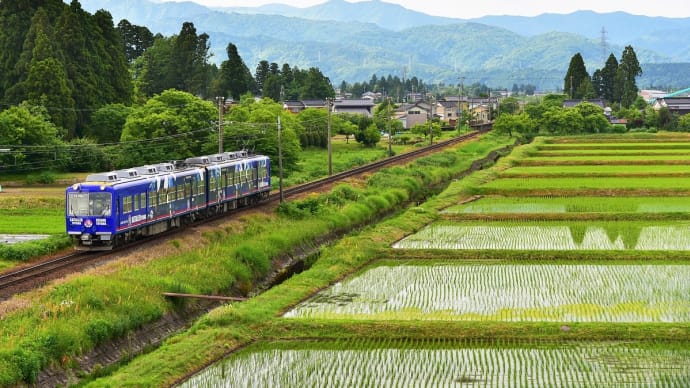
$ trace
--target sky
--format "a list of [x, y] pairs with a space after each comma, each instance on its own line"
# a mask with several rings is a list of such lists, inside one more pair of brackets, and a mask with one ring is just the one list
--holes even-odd
[[[591, 10], [599, 13], [622, 11], [637, 15], [674, 17], [672, 18], [690, 17], [690, 1], [686, 0], [500, 0], [478, 1], [444, 0], [384, 0], [389, 3], [396, 3], [406, 8], [436, 16], [442, 16], [456, 18], [467, 19], [490, 15], [510, 15], [533, 16], [545, 13], [569, 13], [579, 10]], [[265, 4], [276, 3], [282, 3], [297, 7], [307, 7], [323, 3], [327, 0], [190, 0], [208, 6], [232, 6], [253, 7]], [[351, 3], [357, 0], [346, 0]]]

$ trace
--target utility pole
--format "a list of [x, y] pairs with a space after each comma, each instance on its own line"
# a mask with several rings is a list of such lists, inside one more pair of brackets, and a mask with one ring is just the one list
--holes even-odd
[[282, 154], [282, 148], [281, 121], [279, 115], [277, 119], [278, 137], [278, 151], [279, 173], [279, 195], [280, 203], [283, 203], [284, 198], [283, 195], [283, 177]]
[[573, 77], [571, 74], [570, 79], [570, 98], [573, 99]]
[[465, 77], [461, 76], [460, 78], [461, 82], [461, 92], [459, 97], [458, 98], [458, 103], [457, 124], [457, 128], [459, 134], [461, 127], [461, 121], [464, 115], [463, 114], [463, 110], [461, 106], [462, 98], [464, 94], [464, 81]]
[[434, 108], [434, 103], [433, 96], [429, 99], [430, 109], [429, 132], [430, 140], [430, 145], [434, 144], [433, 143], [433, 120], [434, 116], [433, 112]]
[[389, 157], [393, 157], [392, 148], [392, 139], [391, 126], [390, 109], [391, 99], [389, 96], [387, 99], [388, 104], [387, 105], [387, 113], [388, 145], [388, 151]]
[[333, 104], [333, 99], [329, 97], [326, 99], [327, 103], [328, 113], [327, 118], [328, 116], [327, 127], [327, 137], [328, 159], [328, 173], [330, 177], [332, 174], [332, 156], [331, 133], [331, 112]]
[[219, 116], [218, 125], [218, 134], [219, 148], [218, 153], [222, 153], [223, 151], [223, 121], [224, 105], [225, 97], [221, 96], [217, 96], [216, 99], [218, 103]]

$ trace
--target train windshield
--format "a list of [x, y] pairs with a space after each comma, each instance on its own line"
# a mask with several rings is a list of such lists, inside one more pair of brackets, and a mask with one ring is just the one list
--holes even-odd
[[110, 216], [111, 210], [112, 197], [111, 193], [70, 193], [68, 196], [68, 209], [70, 216]]

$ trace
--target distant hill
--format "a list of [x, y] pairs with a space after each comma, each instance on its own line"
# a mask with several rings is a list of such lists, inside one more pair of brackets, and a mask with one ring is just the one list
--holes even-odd
[[[435, 17], [376, 0], [354, 3], [338, 0], [303, 9], [280, 5], [246, 8], [209, 9], [191, 2], [173, 3], [156, 3], [146, 0], [81, 0], [83, 8], [91, 12], [101, 8], [110, 11], [116, 21], [124, 19], [165, 35], [178, 34], [183, 21], [193, 22], [198, 32], [209, 33], [214, 62], [219, 63], [226, 59], [225, 49], [230, 42], [236, 45], [247, 66], [252, 69], [262, 60], [293, 65], [303, 68], [318, 67], [337, 85], [342, 81], [357, 82], [370, 79], [373, 74], [382, 75], [415, 76], [428, 83], [457, 84], [459, 77], [465, 77], [465, 83], [483, 82], [492, 87], [510, 87], [515, 83], [531, 83], [542, 89], [554, 90], [560, 88], [571, 57], [577, 52], [581, 53], [590, 72], [602, 67], [609, 52], [619, 57], [626, 43], [633, 45], [644, 72], [638, 83], [642, 87], [649, 85], [681, 88], [690, 84], [690, 70], [671, 77], [653, 73], [668, 68], [660, 65], [675, 62], [690, 63], [690, 40], [684, 39], [690, 31], [690, 19], [651, 18], [620, 13], [602, 14], [586, 11], [565, 15], [546, 14], [531, 18], [506, 16], [486, 17], [472, 21]], [[602, 51], [601, 27], [606, 28], [607, 47]], [[658, 65], [646, 67], [646, 62]], [[682, 64], [673, 68], [687, 68]]]

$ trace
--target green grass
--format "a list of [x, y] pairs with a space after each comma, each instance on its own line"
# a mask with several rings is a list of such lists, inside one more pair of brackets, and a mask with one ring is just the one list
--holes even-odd
[[514, 191], [526, 192], [544, 190], [560, 191], [566, 193], [570, 190], [590, 190], [594, 191], [611, 190], [624, 190], [637, 191], [647, 189], [653, 189], [670, 193], [677, 192], [682, 192], [690, 190], [690, 180], [671, 177], [576, 177], [536, 178], [526, 177], [524, 178], [501, 178], [486, 183], [477, 188], [477, 194], [490, 194]]
[[64, 202], [64, 189], [60, 189], [60, 196], [54, 195], [58, 190], [42, 191], [34, 191], [4, 192], [0, 194], [0, 233], [5, 234], [56, 234], [65, 233]]
[[619, 213], [623, 212], [636, 213], [670, 213], [677, 212], [690, 213], [690, 198], [686, 197], [584, 197], [580, 196], [574, 197], [517, 197], [487, 196], [474, 201], [449, 207], [444, 211], [450, 213], [586, 213]]
[[[672, 155], [646, 155], [642, 157], [638, 155], [625, 155], [617, 156], [613, 155], [592, 157], [591, 155], [577, 156], [536, 156], [527, 158], [526, 161], [535, 164], [541, 162], [545, 163], [568, 162], [576, 162], [589, 161], [593, 164], [604, 162], [622, 161], [623, 162], [640, 162], [640, 164], [654, 162], [682, 161], [686, 161], [690, 160], [690, 153], [682, 153], [684, 154]], [[665, 163], [657, 163], [661, 165]]]
[[643, 176], [686, 175], [690, 175], [690, 165], [598, 165], [594, 166], [590, 165], [562, 165], [558, 166], [519, 166], [507, 169], [501, 173], [501, 177], [548, 177], [571, 176], [575, 177], [580, 176], [633, 176], [638, 175]]
[[[333, 172], [336, 173], [388, 157], [388, 143], [384, 140], [380, 141], [375, 147], [364, 147], [351, 138], [348, 143], [343, 136], [337, 136], [332, 139], [331, 149], [332, 147], [331, 159]], [[311, 147], [301, 151], [297, 170], [284, 178], [284, 186], [299, 184], [328, 175], [328, 153], [326, 148]], [[392, 149], [395, 154], [407, 152], [420, 146], [428, 144], [428, 140], [417, 145], [411, 144], [405, 145], [393, 144]], [[443, 132], [441, 138], [434, 138], [434, 141], [445, 140], [457, 134], [454, 132]], [[272, 185], [275, 189], [278, 185], [276, 164], [274, 164], [274, 179], [272, 179]]]
[[553, 143], [543, 144], [537, 147], [539, 152], [562, 151], [585, 153], [595, 151], [606, 150], [612, 152], [621, 152], [625, 153], [633, 150], [645, 152], [661, 151], [659, 152], [676, 151], [680, 152], [690, 150], [690, 136], [686, 142], [637, 142], [633, 143], [612, 141], [608, 143], [599, 142], [595, 143], [579, 143], [575, 142], [567, 143]]

